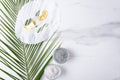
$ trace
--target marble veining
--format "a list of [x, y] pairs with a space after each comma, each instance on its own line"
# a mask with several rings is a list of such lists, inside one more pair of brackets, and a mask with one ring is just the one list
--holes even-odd
[[59, 32], [61, 32], [62, 33], [64, 40], [72, 40], [76, 42], [78, 44], [88, 44], [86, 45], [94, 44], [100, 42], [102, 41], [100, 40], [106, 40], [112, 38], [120, 39], [120, 22], [110, 22], [112, 23], [103, 24], [99, 26], [90, 28], [89, 29], [79, 30], [75, 30], [67, 29]]

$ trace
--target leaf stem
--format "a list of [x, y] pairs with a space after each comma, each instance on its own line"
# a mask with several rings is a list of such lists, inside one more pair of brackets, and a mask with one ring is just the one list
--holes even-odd
[[27, 58], [26, 54], [27, 56], [25, 48], [25, 44], [23, 42], [23, 54], [24, 58], [25, 68], [26, 72], [25, 70], [26, 74], [26, 80], [30, 80], [29, 75], [29, 70], [28, 65]]

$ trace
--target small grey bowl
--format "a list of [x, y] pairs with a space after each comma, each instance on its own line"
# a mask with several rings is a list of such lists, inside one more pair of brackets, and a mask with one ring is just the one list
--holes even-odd
[[56, 49], [53, 55], [53, 57], [55, 61], [56, 62], [60, 64], [66, 63], [69, 58], [69, 51], [67, 49], [63, 48], [60, 48]]

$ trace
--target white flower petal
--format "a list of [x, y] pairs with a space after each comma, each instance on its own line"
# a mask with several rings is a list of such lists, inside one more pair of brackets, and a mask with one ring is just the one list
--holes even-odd
[[[59, 22], [59, 17], [61, 16], [57, 15], [60, 13], [58, 13], [58, 9], [55, 2], [54, 2], [50, 0], [35, 0], [37, 1], [33, 1], [26, 4], [22, 7], [18, 14], [17, 19], [15, 26], [15, 33], [16, 35], [22, 42], [30, 44], [34, 44], [38, 43], [42, 41], [44, 41], [48, 39], [51, 33], [52, 33], [58, 28], [55, 28], [59, 26], [57, 25], [61, 22]], [[48, 12], [48, 15], [46, 19], [42, 21], [39, 21], [37, 16], [35, 16], [36, 12], [39, 11], [40, 9], [40, 15], [42, 15], [42, 11], [45, 10], [49, 11]], [[30, 18], [36, 22], [35, 28], [33, 24], [32, 26], [34, 28], [29, 28], [28, 30], [24, 28], [26, 20], [30, 19]], [[49, 26], [43, 28], [42, 31], [38, 32], [37, 32], [39, 28], [40, 28], [45, 24], [47, 23]], [[29, 27], [29, 26], [30, 25], [26, 26]]]

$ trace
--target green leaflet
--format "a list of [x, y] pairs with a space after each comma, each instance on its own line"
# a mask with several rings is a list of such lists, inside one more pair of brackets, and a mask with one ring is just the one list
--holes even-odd
[[25, 23], [25, 26], [28, 25], [32, 22], [32, 19], [30, 18], [31, 19], [27, 19]]
[[46, 22], [43, 26], [38, 29], [37, 33], [41, 32], [44, 28], [48, 26], [48, 24]]
[[40, 10], [38, 10], [35, 15], [35, 16], [39, 16], [40, 12]]

